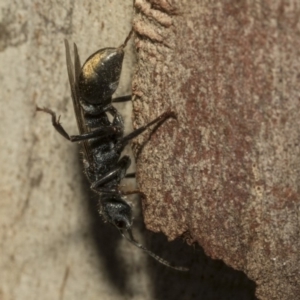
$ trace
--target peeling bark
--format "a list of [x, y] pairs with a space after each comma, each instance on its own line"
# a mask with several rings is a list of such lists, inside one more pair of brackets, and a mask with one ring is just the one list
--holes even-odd
[[300, 121], [300, 91], [299, 80], [300, 68], [299, 51], [300, 47], [299, 6], [295, 0], [275, 2], [255, 1], [154, 1], [137, 0], [134, 27], [137, 37], [135, 42], [138, 54], [138, 64], [133, 83], [134, 107], [134, 126], [138, 127], [148, 122], [169, 108], [177, 113], [179, 121], [169, 120], [150, 135], [139, 137], [134, 145], [137, 156], [137, 169], [140, 188], [147, 196], [144, 205], [145, 222], [148, 228], [156, 232], [162, 231], [171, 240], [188, 232], [191, 237], [190, 242], [198, 242], [212, 258], [222, 259], [226, 264], [243, 271], [258, 284], [257, 295], [261, 299], [296, 299], [300, 293], [299, 280], [299, 224], [300, 152], [299, 143]]

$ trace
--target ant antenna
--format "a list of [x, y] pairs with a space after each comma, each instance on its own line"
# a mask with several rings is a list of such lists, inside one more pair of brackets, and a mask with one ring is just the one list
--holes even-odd
[[129, 236], [126, 236], [122, 230], [120, 229], [119, 228], [120, 233], [125, 239], [138, 248], [139, 248], [145, 252], [150, 256], [152, 257], [160, 263], [168, 267], [179, 271], [183, 271], [184, 272], [189, 271], [189, 269], [184, 267], [180, 267], [174, 266], [170, 263], [157, 255], [150, 251], [142, 245], [135, 240], [133, 236], [132, 232], [129, 228], [127, 231]]
[[133, 27], [130, 32], [126, 38], [124, 42], [119, 48], [123, 50], [126, 46], [133, 33]]

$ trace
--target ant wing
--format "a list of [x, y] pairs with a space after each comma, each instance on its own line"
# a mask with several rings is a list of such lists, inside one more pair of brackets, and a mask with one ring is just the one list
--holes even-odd
[[77, 45], [74, 42], [74, 62], [75, 66], [74, 67], [75, 71], [75, 75], [76, 83], [78, 79], [81, 71], [81, 65], [79, 56], [78, 51]]
[[[73, 103], [74, 110], [76, 118], [78, 129], [80, 134], [83, 134], [89, 132], [88, 128], [85, 124], [83, 112], [79, 100], [79, 96], [77, 83], [81, 69], [80, 65], [80, 61], [76, 44], [74, 44], [74, 57], [75, 69], [73, 65], [71, 58], [69, 44], [67, 40], [65, 39], [66, 58], [67, 68], [70, 86]], [[81, 143], [83, 147], [84, 158], [88, 161], [90, 166], [92, 166], [91, 161], [91, 157], [89, 145], [87, 141], [82, 141]], [[75, 70], [75, 78], [74, 74], [73, 70]]]
[[74, 110], [76, 118], [79, 131], [80, 134], [86, 133], [87, 129], [85, 125], [84, 120], [83, 114], [79, 100], [78, 90], [77, 85], [77, 80], [79, 76], [80, 70], [80, 63], [76, 45], [74, 43], [74, 52], [76, 51], [75, 55], [74, 53], [75, 59], [75, 76], [74, 78], [73, 68], [74, 70], [73, 64], [71, 58], [69, 45], [67, 40], [65, 40], [66, 58], [67, 68], [70, 86], [72, 97]]

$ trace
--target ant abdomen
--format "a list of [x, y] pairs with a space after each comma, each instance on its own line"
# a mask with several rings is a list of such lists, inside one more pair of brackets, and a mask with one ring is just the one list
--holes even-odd
[[88, 58], [82, 67], [78, 80], [78, 89], [81, 101], [84, 101], [89, 104], [100, 105], [111, 104], [111, 98], [118, 86], [121, 73], [124, 54], [124, 49], [120, 47], [118, 48], [105, 48], [97, 51]]

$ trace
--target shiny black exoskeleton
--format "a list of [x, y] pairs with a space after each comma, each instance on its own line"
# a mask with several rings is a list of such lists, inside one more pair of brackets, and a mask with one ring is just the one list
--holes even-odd
[[[157, 256], [135, 241], [131, 231], [132, 221], [132, 209], [125, 199], [126, 195], [138, 193], [142, 193], [136, 190], [128, 192], [122, 192], [119, 188], [121, 180], [126, 177], [126, 173], [131, 162], [128, 156], [121, 157], [121, 152], [130, 140], [142, 133], [150, 126], [157, 123], [159, 124], [171, 117], [176, 117], [173, 112], [166, 112], [148, 124], [134, 131], [128, 135], [124, 137], [124, 124], [123, 119], [111, 102], [122, 102], [130, 100], [132, 96], [128, 96], [112, 99], [112, 96], [118, 87], [124, 55], [124, 49], [132, 33], [132, 30], [123, 44], [117, 48], [107, 48], [101, 49], [91, 55], [81, 67], [77, 47], [74, 43], [74, 68], [71, 57], [68, 43], [65, 39], [66, 57], [68, 73], [74, 109], [80, 135], [69, 135], [61, 125], [55, 113], [50, 109], [37, 107], [38, 111], [46, 112], [52, 116], [52, 124], [61, 135], [72, 142], [82, 142], [84, 171], [91, 184], [91, 189], [100, 195], [100, 213], [106, 221], [114, 225], [126, 239], [149, 254], [161, 263], [184, 272], [185, 268], [173, 266], [168, 262]], [[112, 121], [110, 121], [107, 114], [112, 115]]]

